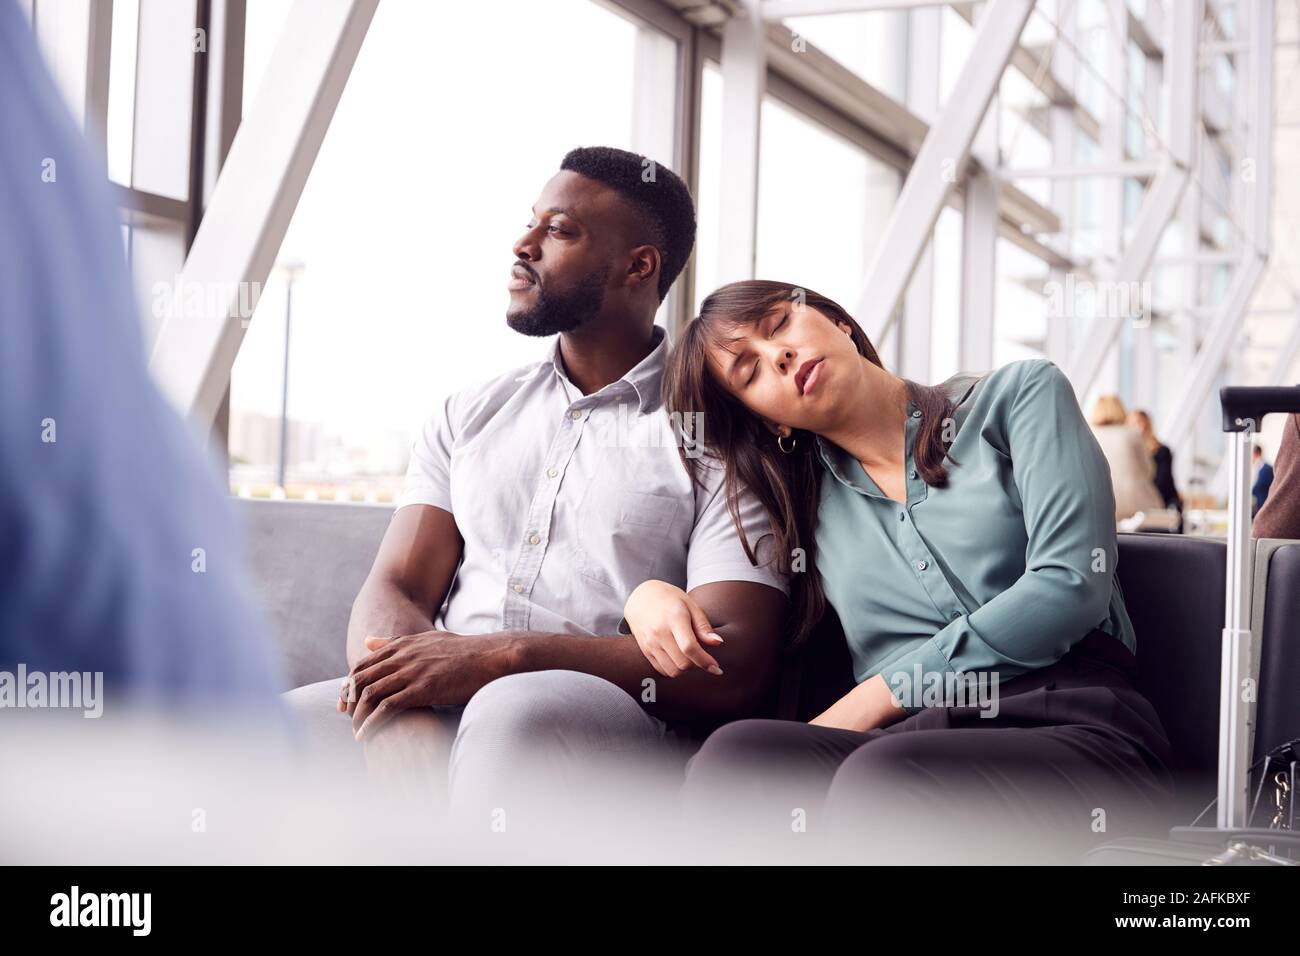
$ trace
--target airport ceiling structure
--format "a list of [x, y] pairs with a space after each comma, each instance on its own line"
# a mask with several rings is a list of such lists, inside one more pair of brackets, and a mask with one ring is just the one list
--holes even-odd
[[[1042, 269], [1030, 284], [1047, 316], [1040, 335], [1022, 344], [1066, 369], [1083, 403], [1105, 390], [1157, 411], [1157, 431], [1179, 453], [1181, 480], [1223, 481], [1216, 394], [1219, 385], [1295, 382], [1300, 350], [1300, 201], [1296, 183], [1273, 173], [1298, 154], [1300, 3], [1294, 0], [651, 0], [567, 0], [602, 3], [671, 42], [674, 84], [649, 69], [635, 102], [673, 115], [672, 141], [662, 147], [695, 190], [711, 174], [719, 210], [717, 243], [698, 251], [670, 301], [670, 327], [689, 320], [696, 286], [756, 275], [763, 104], [767, 96], [852, 142], [897, 173], [898, 188], [887, 220], [872, 220], [874, 252], [850, 307], [889, 365], [911, 379], [931, 381], [935, 339], [953, 336], [958, 365], [973, 371], [994, 366], [994, 327], [1011, 304], [1001, 301], [996, 259], [1012, 248]], [[125, 227], [140, 225], [137, 254], [147, 261], [151, 243], [172, 243], [180, 253], [183, 280], [217, 291], [201, 314], [154, 316], [151, 368], [170, 399], [201, 426], [221, 425], [232, 369], [247, 325], [230, 299], [244, 283], [265, 283], [380, 0], [295, 0], [255, 98], [246, 102], [240, 81], [248, 0], [15, 0], [24, 7], [72, 109], [102, 152], [113, 56], [135, 58], [133, 120], [137, 137], [179, 148], [134, 152], [129, 186], [113, 185]], [[835, 56], [837, 30], [854, 17], [869, 17], [878, 55], [868, 67]], [[934, 229], [947, 209], [960, 214], [960, 257], [941, 255]], [[720, 129], [702, 129], [705, 73], [721, 81]], [[960, 293], [954, 310], [935, 299], [935, 275], [956, 270]], [[705, 133], [718, 137], [721, 155], [702, 155]], [[118, 42], [124, 4], [135, 21]], [[961, 32], [964, 51], [944, 40]]]

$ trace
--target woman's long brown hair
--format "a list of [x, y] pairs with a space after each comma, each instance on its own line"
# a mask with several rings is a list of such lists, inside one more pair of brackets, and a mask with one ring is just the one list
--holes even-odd
[[[824, 614], [826, 603], [820, 577], [815, 570], [815, 535], [822, 471], [811, 432], [794, 432], [794, 450], [788, 454], [780, 450], [774, 437], [759, 419], [715, 380], [706, 360], [710, 348], [727, 345], [738, 329], [756, 324], [778, 304], [794, 301], [815, 309], [834, 323], [846, 323], [859, 354], [881, 369], [884, 365], [864, 332], [839, 304], [809, 289], [767, 280], [748, 280], [723, 286], [704, 299], [699, 316], [687, 324], [669, 357], [663, 383], [663, 399], [668, 410], [684, 422], [702, 421], [704, 426], [698, 449], [723, 464], [728, 507], [750, 563], [758, 564], [757, 551], [745, 536], [739, 513], [739, 494], [747, 488], [758, 498], [769, 516], [774, 556], [781, 571], [791, 575], [790, 647], [801, 645]], [[948, 446], [945, 423], [951, 420], [955, 405], [943, 389], [904, 380], [908, 395], [922, 413], [913, 454], [920, 477], [931, 487], [946, 487]], [[684, 445], [679, 452], [692, 479], [702, 483], [701, 459], [696, 449]]]

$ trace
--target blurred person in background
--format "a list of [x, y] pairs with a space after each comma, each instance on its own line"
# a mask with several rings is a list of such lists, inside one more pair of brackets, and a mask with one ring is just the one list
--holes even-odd
[[197, 441], [150, 380], [118, 222], [110, 205], [105, 170], [92, 159], [41, 57], [27, 20], [15, 3], [0, 3], [0, 262], [0, 461], [0, 671], [101, 673], [106, 697], [132, 704], [193, 704], [236, 700], [277, 708], [278, 672], [245, 578], [245, 563], [223, 492]]
[[1269, 494], [1255, 515], [1253, 526], [1254, 535], [1259, 538], [1300, 538], [1300, 415], [1292, 414], [1287, 418], [1276, 460], [1275, 474]]
[[1143, 443], [1154, 464], [1155, 472], [1153, 483], [1164, 501], [1165, 508], [1179, 512], [1179, 521], [1177, 530], [1181, 531], [1183, 503], [1174, 481], [1172, 465], [1172, 451], [1155, 436], [1152, 422], [1147, 412], [1143, 410], [1135, 410], [1129, 413], [1128, 422], [1129, 426], [1139, 432]]
[[1274, 470], [1264, 457], [1262, 448], [1257, 444], [1252, 447], [1252, 464], [1255, 476], [1251, 491], [1253, 500], [1252, 515], [1257, 514], [1268, 498], [1274, 478]]
[[1126, 410], [1119, 396], [1107, 393], [1098, 398], [1089, 417], [1089, 423], [1108, 463], [1114, 492], [1117, 521], [1131, 517], [1140, 511], [1149, 512], [1162, 508], [1164, 503], [1154, 483], [1156, 465], [1143, 442], [1142, 435], [1126, 423]]

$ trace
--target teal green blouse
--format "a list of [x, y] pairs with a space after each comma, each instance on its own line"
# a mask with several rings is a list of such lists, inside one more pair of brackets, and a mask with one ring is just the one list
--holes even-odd
[[937, 681], [968, 672], [989, 672], [992, 684], [1053, 664], [1090, 631], [1100, 628], [1136, 653], [1135, 637], [1116, 578], [1117, 543], [1110, 469], [1082, 414], [1067, 377], [1048, 360], [1012, 362], [980, 379], [953, 379], [943, 385], [956, 403], [946, 489], [927, 487], [916, 468], [912, 455], [921, 411], [910, 405], [905, 440], [906, 506], [887, 497], [853, 457], [829, 441], [818, 439], [820, 459], [828, 473], [822, 482], [817, 533], [817, 566], [828, 601], [841, 619], [859, 683], [880, 672], [910, 715], [925, 706], [918, 695], [900, 693], [918, 674]]

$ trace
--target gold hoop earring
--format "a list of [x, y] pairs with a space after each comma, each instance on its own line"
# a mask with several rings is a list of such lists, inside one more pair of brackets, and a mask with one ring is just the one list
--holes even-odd
[[784, 440], [787, 436], [779, 435], [777, 437], [777, 443], [780, 450], [786, 454], [790, 454], [794, 452], [797, 441], [793, 436], [790, 436], [790, 448], [785, 447]]

